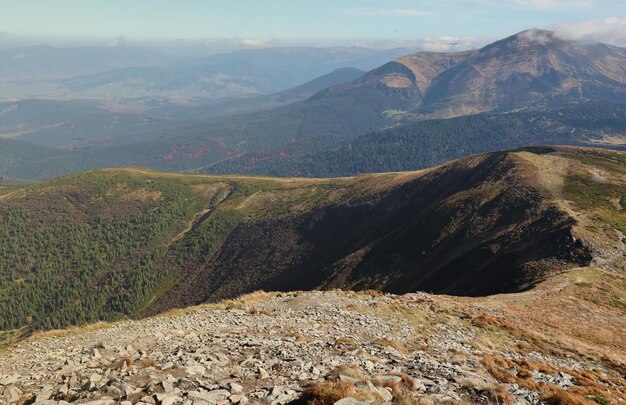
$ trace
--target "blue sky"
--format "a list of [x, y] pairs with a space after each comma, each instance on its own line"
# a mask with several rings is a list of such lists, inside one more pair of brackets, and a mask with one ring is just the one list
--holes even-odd
[[234, 38], [244, 46], [258, 46], [281, 42], [319, 43], [330, 42], [389, 45], [412, 41], [432, 42], [436, 46], [437, 41], [467, 43], [498, 38], [529, 28], [543, 28], [566, 27], [572, 35], [594, 35], [607, 42], [626, 42], [626, 0], [338, 0], [104, 0], [0, 0], [2, 4], [0, 15], [0, 32], [4, 38], [35, 38], [39, 41], [65, 39], [90, 41], [123, 38], [127, 41]]

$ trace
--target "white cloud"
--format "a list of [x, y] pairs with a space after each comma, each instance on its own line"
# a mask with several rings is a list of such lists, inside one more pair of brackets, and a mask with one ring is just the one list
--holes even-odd
[[351, 8], [347, 10], [347, 14], [360, 16], [377, 17], [422, 17], [427, 16], [433, 14], [427, 11], [414, 9], [399, 9], [377, 8]]
[[541, 10], [560, 10], [572, 8], [588, 7], [592, 5], [592, 0], [515, 0], [518, 5], [523, 7]]
[[585, 41], [592, 42], [601, 42], [621, 46], [626, 46], [626, 18], [611, 17], [599, 20], [591, 20], [580, 22], [565, 23], [559, 24], [553, 27], [556, 35], [564, 39]]
[[121, 47], [125, 45], [125, 37], [123, 36], [118, 36], [106, 42], [105, 45], [106, 47], [113, 48]]
[[279, 46], [283, 44], [281, 41], [275, 39], [263, 38], [251, 38], [231, 37], [229, 38], [209, 38], [202, 40], [200, 44], [195, 43], [191, 40], [179, 40], [181, 46], [185, 45], [192, 46], [200, 45], [202, 47], [214, 50], [220, 52], [225, 52], [245, 48], [255, 48]]
[[418, 48], [426, 51], [437, 52], [453, 52], [479, 48], [490, 42], [483, 39], [468, 37], [440, 36], [438, 37], [427, 37], [419, 39], [415, 41]]
[[241, 45], [242, 45], [246, 47], [267, 47], [273, 45], [273, 40], [269, 39], [251, 38], [246, 38], [248, 39], [243, 39], [240, 41]]

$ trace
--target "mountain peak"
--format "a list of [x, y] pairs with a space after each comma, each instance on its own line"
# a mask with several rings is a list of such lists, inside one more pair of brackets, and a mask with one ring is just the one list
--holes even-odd
[[517, 33], [501, 40], [488, 45], [484, 49], [491, 49], [493, 46], [504, 45], [508, 47], [513, 47], [542, 46], [559, 42], [563, 42], [555, 33], [554, 31], [538, 29], [529, 29]]
[[530, 42], [535, 42], [544, 43], [553, 41], [556, 37], [555, 33], [554, 31], [538, 29], [530, 29], [528, 30], [522, 31], [512, 36], [514, 39]]

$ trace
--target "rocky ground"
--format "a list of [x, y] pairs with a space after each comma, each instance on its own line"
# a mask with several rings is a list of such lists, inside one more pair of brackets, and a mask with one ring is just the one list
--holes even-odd
[[[401, 296], [331, 291], [298, 293], [255, 293], [235, 300], [177, 311], [148, 319], [90, 326], [77, 330], [42, 334], [7, 348], [0, 356], [0, 403], [62, 404], [68, 402], [96, 404], [330, 404], [395, 403], [399, 404], [460, 403], [616, 403], [625, 399], [626, 385], [620, 351], [604, 358], [588, 352], [577, 353], [552, 339], [548, 329], [532, 335], [522, 329], [523, 319], [509, 312], [506, 300], [460, 299], [418, 293]], [[620, 313], [615, 320], [618, 334], [624, 324], [624, 317]]]

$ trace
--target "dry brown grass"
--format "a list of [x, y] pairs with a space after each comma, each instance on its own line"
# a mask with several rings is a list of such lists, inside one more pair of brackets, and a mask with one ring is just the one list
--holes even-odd
[[133, 365], [138, 368], [143, 368], [156, 367], [157, 365], [156, 361], [150, 357], [147, 357], [136, 360]]
[[356, 340], [352, 339], [354, 338], [346, 337], [340, 337], [335, 340], [335, 345], [339, 345], [356, 346], [357, 344]]
[[363, 401], [369, 401], [373, 403], [380, 401], [380, 397], [374, 395], [369, 389], [362, 387], [358, 387], [353, 383], [345, 381], [325, 381], [314, 383], [307, 387], [303, 391], [303, 397], [309, 405], [331, 405], [343, 398], [350, 397]]
[[542, 395], [541, 400], [546, 403], [552, 405], [597, 405], [597, 402], [576, 394], [571, 393], [563, 389], [555, 387], [548, 393]]
[[480, 391], [489, 391], [495, 388], [496, 384], [476, 378], [464, 378], [459, 382], [463, 387]]
[[296, 332], [291, 332], [287, 334], [286, 337], [292, 337], [296, 339], [296, 341], [301, 342], [306, 342], [307, 340], [305, 336], [300, 333]]
[[358, 294], [365, 295], [366, 295], [377, 298], [385, 296], [386, 295], [382, 292], [381, 291], [368, 289], [369, 290], [364, 290], [358, 291]]
[[485, 329], [494, 328], [503, 328], [508, 330], [511, 332], [517, 332], [518, 328], [514, 326], [511, 322], [503, 318], [490, 315], [488, 314], [482, 313], [472, 318], [472, 324], [477, 327]]
[[360, 368], [355, 364], [345, 364], [337, 367], [330, 375], [331, 377], [338, 378], [341, 374], [351, 378], [361, 381], [367, 380], [367, 378]]
[[391, 389], [394, 397], [393, 400], [393, 404], [414, 405], [420, 404], [419, 399], [414, 396], [413, 393], [417, 388], [417, 386], [414, 379], [405, 373], [391, 373], [391, 375], [398, 376], [401, 380], [398, 382], [390, 380], [385, 380], [375, 379], [374, 384], [378, 386]]
[[272, 311], [265, 309], [249, 308], [247, 311], [248, 314], [253, 315], [259, 315], [270, 316], [274, 316], [274, 314]]
[[229, 310], [246, 310], [246, 308], [243, 304], [243, 303], [236, 301], [227, 301], [222, 303], [224, 309]]
[[501, 382], [508, 383], [512, 383], [516, 381], [517, 377], [509, 370], [512, 366], [512, 362], [500, 356], [488, 355], [484, 355], [482, 360], [485, 368], [489, 374], [497, 380]]
[[[613, 400], [618, 397], [621, 401], [626, 400], [626, 380], [618, 378], [610, 378], [596, 371], [586, 370], [558, 369], [551, 365], [536, 361], [522, 360], [510, 360], [501, 356], [485, 355], [483, 359], [483, 364], [488, 373], [498, 381], [506, 383], [515, 383], [526, 389], [539, 392], [546, 403], [553, 404], [592, 404], [598, 402], [590, 400], [593, 396], [599, 400]], [[532, 377], [532, 371], [538, 371], [545, 374], [556, 375], [560, 372], [564, 372], [574, 377], [574, 386], [564, 389], [553, 384], [535, 381]], [[513, 373], [514, 368], [517, 372]]]
[[239, 302], [243, 304], [248, 304], [261, 302], [265, 302], [277, 296], [280, 293], [274, 292], [268, 292], [260, 290], [254, 292], [242, 295], [238, 297], [233, 300]]
[[133, 359], [130, 357], [126, 356], [124, 357], [116, 359], [118, 360], [113, 361], [107, 366], [103, 367], [113, 370], [119, 370], [125, 368], [123, 367], [130, 368], [133, 364]]
[[106, 322], [98, 322], [92, 324], [70, 327], [66, 329], [56, 330], [40, 331], [36, 331], [29, 335], [25, 340], [27, 342], [38, 340], [42, 338], [62, 337], [75, 334], [92, 332], [108, 328], [110, 324]]
[[370, 342], [374, 345], [385, 347], [390, 347], [399, 351], [405, 350], [404, 349], [404, 347], [400, 344], [393, 340], [388, 338], [378, 338]]
[[417, 398], [410, 393], [403, 391], [395, 391], [394, 389], [393, 393], [394, 397], [391, 404], [398, 405], [422, 405], [423, 403], [421, 398]]
[[487, 394], [493, 403], [500, 404], [507, 404], [512, 402], [513, 400], [507, 389], [506, 385], [482, 380], [477, 378], [465, 378], [459, 382], [462, 387]]

